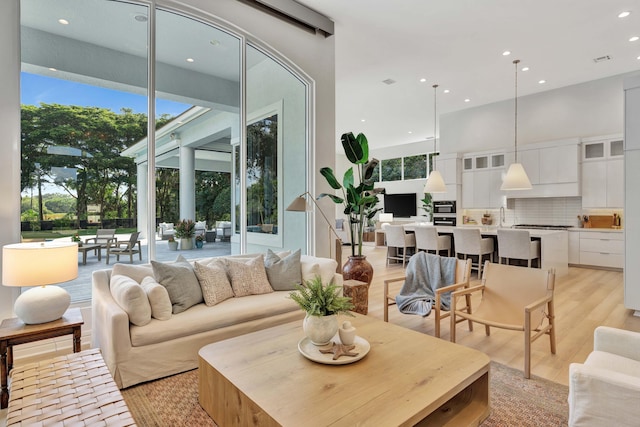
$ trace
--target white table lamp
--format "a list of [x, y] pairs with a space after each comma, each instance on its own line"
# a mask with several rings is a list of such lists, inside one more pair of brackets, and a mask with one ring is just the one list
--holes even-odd
[[38, 324], [52, 321], [61, 318], [70, 305], [70, 296], [66, 290], [57, 286], [46, 286], [71, 280], [77, 277], [78, 273], [77, 248], [77, 243], [71, 242], [43, 242], [39, 243], [24, 243], [12, 244], [3, 246], [2, 259], [2, 284], [6, 286], [33, 287], [19, 295], [14, 305], [14, 313], [26, 324]]

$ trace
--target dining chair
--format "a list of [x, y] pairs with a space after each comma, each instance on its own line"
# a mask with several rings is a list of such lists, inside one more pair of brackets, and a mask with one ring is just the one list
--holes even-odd
[[499, 263], [503, 263], [504, 259], [508, 265], [511, 259], [527, 261], [527, 266], [531, 268], [532, 260], [536, 259], [538, 268], [541, 268], [541, 246], [539, 240], [531, 240], [529, 231], [525, 230], [509, 229], [497, 229]]
[[423, 250], [427, 252], [434, 251], [434, 253], [440, 255], [440, 252], [446, 250], [448, 258], [451, 254], [451, 236], [447, 235], [438, 235], [436, 227], [430, 226], [418, 226], [414, 229], [416, 244], [416, 250]]
[[494, 242], [492, 238], [483, 238], [479, 229], [468, 229], [455, 227], [453, 231], [454, 239], [455, 254], [458, 259], [462, 255], [464, 260], [470, 256], [479, 258], [477, 262], [472, 264], [472, 269], [477, 270], [478, 278], [482, 277], [482, 271], [484, 259], [486, 255], [492, 261], [494, 249]]
[[387, 258], [386, 262], [388, 266], [390, 260], [402, 261], [402, 265], [404, 269], [406, 261], [415, 250], [416, 243], [414, 234], [405, 232], [404, 226], [400, 225], [388, 225], [385, 229], [386, 240], [387, 244]]
[[[524, 377], [531, 378], [531, 343], [545, 334], [549, 336], [551, 353], [556, 354], [555, 319], [553, 299], [554, 295], [555, 270], [534, 269], [491, 263], [486, 261], [481, 284], [456, 291], [451, 294], [451, 329], [450, 333], [451, 343], [456, 341], [456, 324], [461, 320], [468, 320], [485, 325], [486, 336], [490, 336], [490, 327], [524, 332]], [[465, 301], [464, 311], [458, 308], [457, 299], [475, 294], [481, 298], [477, 305], [468, 310], [469, 299]], [[472, 302], [477, 300], [471, 298]]]

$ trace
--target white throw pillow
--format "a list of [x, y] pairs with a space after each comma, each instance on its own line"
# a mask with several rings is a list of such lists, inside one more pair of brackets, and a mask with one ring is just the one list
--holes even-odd
[[225, 263], [221, 260], [217, 260], [217, 262], [210, 262], [207, 264], [202, 264], [196, 260], [194, 263], [194, 270], [201, 287], [206, 306], [213, 306], [227, 299], [234, 297], [234, 293], [227, 275]]
[[145, 291], [135, 280], [129, 277], [121, 275], [111, 275], [110, 287], [111, 293], [118, 304], [128, 315], [130, 323], [139, 326], [143, 326], [147, 324], [151, 321], [151, 307]]
[[152, 267], [149, 265], [135, 265], [116, 263], [113, 267], [111, 274], [114, 275], [121, 275], [129, 277], [136, 281], [137, 283], [141, 283], [145, 277], [149, 276], [153, 277], [154, 276]]
[[338, 265], [337, 261], [329, 258], [314, 257], [307, 255], [302, 255], [301, 260], [301, 264], [308, 263], [317, 263], [319, 267], [319, 273], [321, 277], [323, 284], [327, 284], [331, 282], [334, 278]]
[[315, 279], [316, 276], [320, 276], [320, 267], [318, 263], [312, 262], [306, 261], [308, 262], [301, 261], [301, 269], [302, 279], [304, 282], [309, 281]]
[[142, 281], [141, 286], [144, 290], [148, 298], [151, 309], [151, 316], [159, 320], [167, 320], [171, 318], [172, 314], [172, 306], [168, 292], [165, 287], [159, 284], [153, 277], [147, 276]]

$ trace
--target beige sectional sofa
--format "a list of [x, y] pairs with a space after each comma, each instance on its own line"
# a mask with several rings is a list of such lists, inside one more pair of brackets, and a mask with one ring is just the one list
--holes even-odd
[[[119, 291], [111, 276], [125, 277], [139, 283], [154, 272], [150, 264], [136, 265], [116, 264], [113, 269], [98, 270], [93, 273], [92, 324], [92, 346], [100, 348], [104, 359], [118, 386], [122, 388], [193, 369], [198, 365], [197, 353], [204, 345], [303, 318], [305, 313], [288, 297], [290, 290], [277, 290], [257, 295], [234, 296], [210, 306], [203, 302], [198, 303], [181, 312], [171, 314], [171, 307], [168, 316], [144, 320], [145, 309], [132, 308], [123, 301], [123, 292]], [[301, 279], [307, 280], [319, 274], [325, 282], [334, 281], [337, 285], [342, 285], [342, 276], [335, 273], [337, 265], [335, 260], [302, 255], [300, 259]], [[194, 262], [244, 262], [260, 255], [225, 256], [221, 259], [201, 259]], [[282, 289], [291, 285], [271, 283], [273, 288]], [[140, 321], [141, 312], [144, 322]]]

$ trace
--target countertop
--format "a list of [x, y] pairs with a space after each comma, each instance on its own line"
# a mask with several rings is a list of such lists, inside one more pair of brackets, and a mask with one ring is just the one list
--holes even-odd
[[577, 232], [604, 232], [619, 233], [623, 233], [625, 229], [621, 228], [620, 229], [606, 228], [587, 228], [573, 227], [575, 228], [568, 229], [568, 231]]

